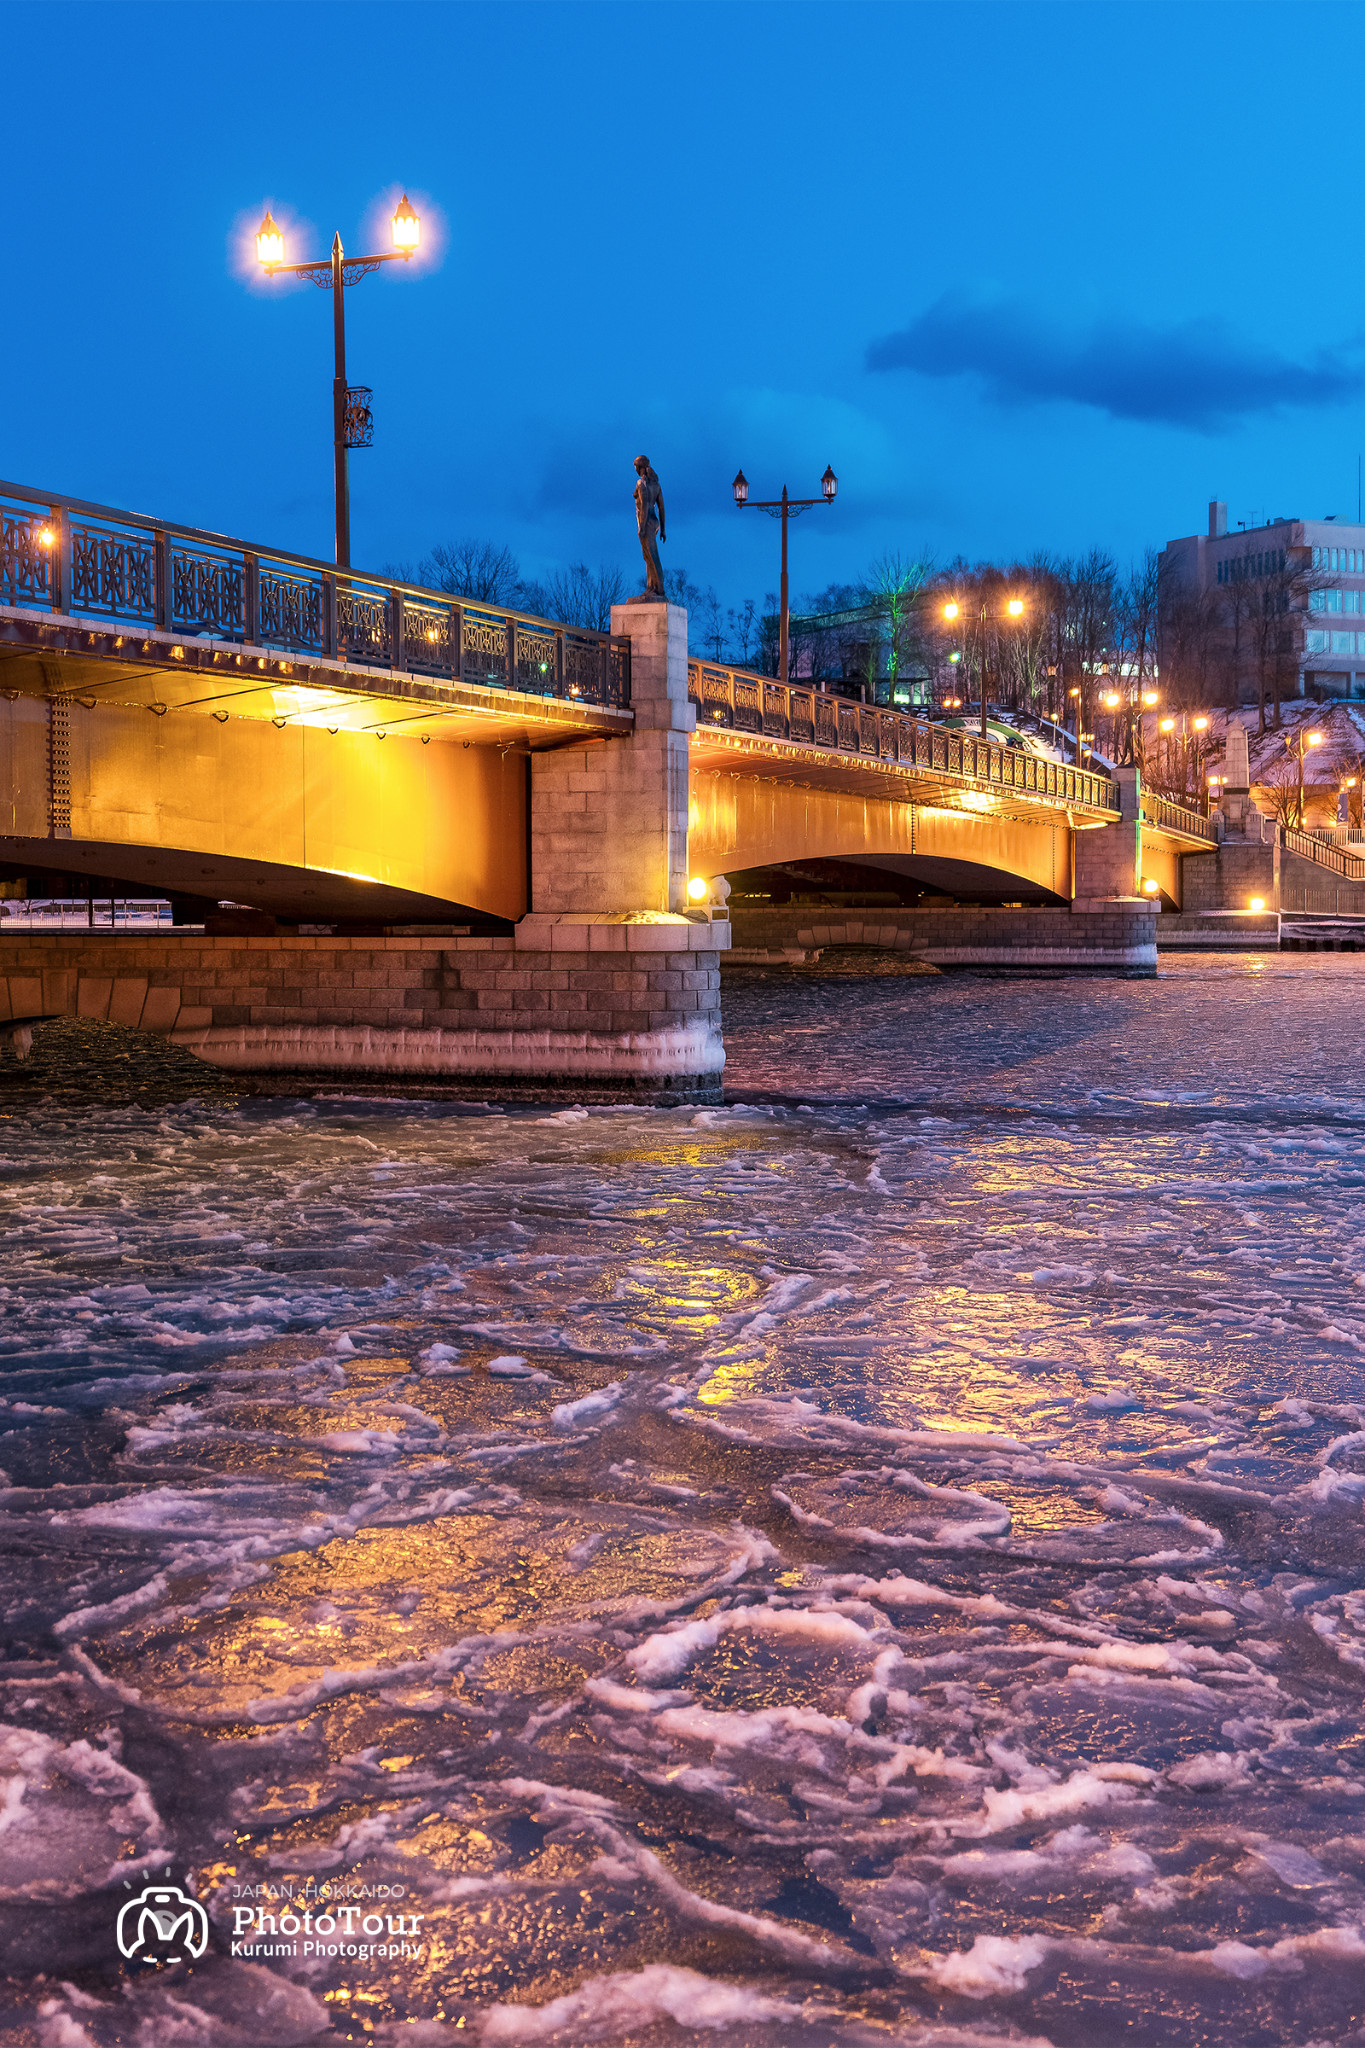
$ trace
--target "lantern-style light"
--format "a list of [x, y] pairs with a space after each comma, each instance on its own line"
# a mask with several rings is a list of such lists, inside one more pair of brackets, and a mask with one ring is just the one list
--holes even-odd
[[830, 465], [828, 466], [821, 479], [821, 487], [826, 501], [832, 502], [836, 496], [838, 480]]
[[943, 608], [943, 616], [949, 620], [955, 620], [959, 615], [959, 605], [954, 601], [948, 601]]
[[1024, 608], [1023, 600], [1016, 598], [1008, 600], [1007, 609], [1008, 615], [1016, 618], [1022, 615]]
[[39, 545], [46, 550], [50, 550], [56, 545], [57, 533], [54, 524], [50, 521], [45, 521], [39, 528], [36, 535]]
[[747, 501], [749, 486], [741, 468], [737, 473], [732, 486], [735, 503], [739, 506], [743, 506]]
[[405, 192], [392, 219], [392, 235], [395, 249], [408, 254], [418, 247], [420, 236], [420, 220]]
[[284, 242], [282, 233], [268, 207], [256, 234], [256, 248], [258, 260], [267, 269], [284, 262]]

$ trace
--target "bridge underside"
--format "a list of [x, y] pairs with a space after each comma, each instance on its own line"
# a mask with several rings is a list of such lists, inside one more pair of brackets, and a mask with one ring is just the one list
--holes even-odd
[[134, 892], [247, 904], [292, 921], [400, 923], [520, 918], [528, 908], [529, 753], [602, 732], [629, 731], [629, 715], [501, 690], [296, 662], [265, 651], [49, 624], [22, 635], [11, 618], [0, 642], [0, 787], [0, 875], [65, 874], [81, 894], [89, 877]]
[[840, 863], [852, 877], [860, 870], [919, 885], [925, 891], [980, 902], [1063, 903], [1072, 894], [1072, 828], [1065, 814], [1039, 809], [1035, 816], [1004, 815], [984, 796], [970, 808], [952, 809], [863, 790], [812, 786], [766, 776], [693, 768], [689, 857], [694, 873], [735, 876], [756, 871]]

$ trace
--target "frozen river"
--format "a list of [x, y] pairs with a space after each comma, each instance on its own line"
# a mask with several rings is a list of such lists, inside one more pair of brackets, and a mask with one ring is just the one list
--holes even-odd
[[[853, 2044], [1290, 2048], [1365, 2041], [1365, 1377], [1365, 965], [1346, 955], [1176, 961], [1155, 981], [732, 977], [725, 1109], [493, 1109], [356, 1100], [240, 1101], [219, 1081], [110, 1106], [66, 1085], [79, 1041], [0, 1074], [5, 1650], [0, 1672], [0, 1932], [14, 1972], [0, 2026], [22, 2048], [273, 2048], [313, 2040], [853, 2048]], [[114, 1918], [154, 1872], [209, 1907], [211, 1949], [188, 1975], [118, 1970]]]

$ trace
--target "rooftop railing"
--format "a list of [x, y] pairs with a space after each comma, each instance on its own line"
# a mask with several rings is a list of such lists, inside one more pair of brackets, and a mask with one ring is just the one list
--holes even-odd
[[1041, 757], [1031, 751], [982, 740], [964, 729], [946, 727], [928, 719], [868, 705], [821, 691], [812, 685], [784, 685], [770, 678], [700, 660], [689, 662], [689, 698], [696, 705], [698, 730], [722, 728], [975, 782], [1072, 805], [1117, 812], [1120, 800], [1117, 788], [1108, 778]]
[[629, 641], [385, 577], [366, 576], [284, 550], [268, 550], [214, 534], [0, 482], [0, 605], [101, 624], [158, 629], [178, 636], [281, 649], [306, 661], [380, 669], [593, 705], [625, 708], [629, 703]]

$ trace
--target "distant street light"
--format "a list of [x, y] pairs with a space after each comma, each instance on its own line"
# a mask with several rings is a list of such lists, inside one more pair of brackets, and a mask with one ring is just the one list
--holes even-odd
[[[979, 636], [979, 680], [981, 737], [984, 741], [988, 737], [987, 722], [986, 632], [990, 609], [987, 599], [982, 595], [978, 605], [973, 607], [978, 616]], [[1025, 609], [1023, 600], [1012, 596], [1003, 606], [1003, 615], [1012, 620], [1020, 619]], [[962, 605], [956, 600], [950, 599], [942, 606], [942, 616], [951, 623], [962, 617]], [[959, 660], [958, 654], [952, 654], [950, 660]]]
[[[803, 500], [791, 500], [785, 484], [780, 499], [773, 501], [752, 501], [753, 509], [762, 509], [781, 521], [780, 613], [778, 680], [788, 682], [789, 616], [788, 583], [788, 520], [822, 502], [833, 503], [839, 481], [829, 465], [821, 480], [822, 497]], [[748, 483], [741, 468], [733, 481], [732, 490], [736, 506], [742, 510], [750, 503]]]
[[1303, 764], [1305, 751], [1323, 745], [1324, 736], [1320, 731], [1310, 730], [1297, 735], [1285, 734], [1285, 743], [1288, 751], [1297, 758], [1297, 785], [1296, 828], [1303, 830], [1305, 799]]
[[330, 259], [311, 263], [285, 264], [284, 236], [268, 207], [255, 236], [257, 258], [268, 276], [289, 275], [304, 277], [333, 292], [335, 369], [333, 394], [336, 550], [337, 566], [350, 567], [350, 540], [348, 450], [372, 444], [373, 430], [369, 387], [349, 387], [346, 381], [344, 291], [387, 261], [410, 261], [420, 242], [420, 219], [405, 193], [391, 220], [393, 253], [346, 259], [338, 232], [334, 237]]

